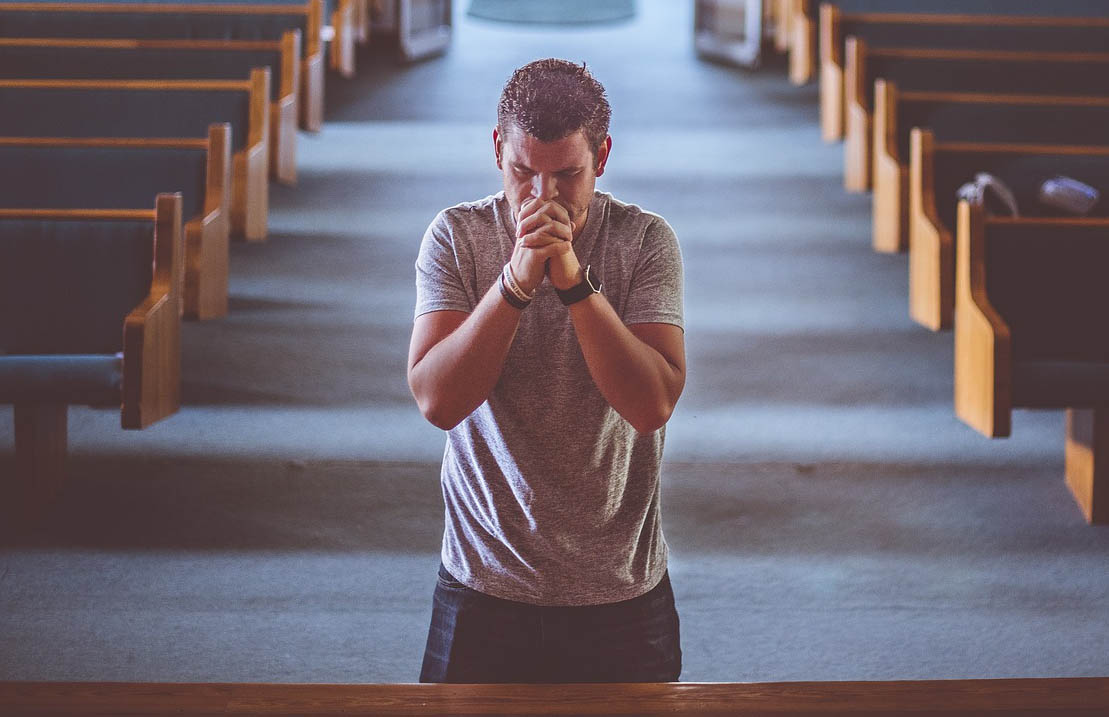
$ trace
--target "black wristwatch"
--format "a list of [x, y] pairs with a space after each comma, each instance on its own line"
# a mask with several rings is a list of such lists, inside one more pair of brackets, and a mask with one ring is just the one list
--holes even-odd
[[565, 290], [555, 289], [560, 300], [564, 305], [569, 306], [588, 297], [601, 291], [602, 287], [601, 281], [592, 270], [591, 264], [584, 269], [582, 281], [578, 284]]

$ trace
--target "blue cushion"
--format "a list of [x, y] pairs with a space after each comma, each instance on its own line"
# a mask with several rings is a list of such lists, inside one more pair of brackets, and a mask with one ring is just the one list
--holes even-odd
[[18, 356], [0, 356], [0, 403], [35, 402], [49, 402], [103, 406], [118, 405], [121, 399], [123, 360], [121, 355], [22, 355]]

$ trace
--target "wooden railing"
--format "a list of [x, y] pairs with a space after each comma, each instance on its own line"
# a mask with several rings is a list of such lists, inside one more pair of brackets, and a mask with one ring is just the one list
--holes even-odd
[[1092, 715], [1109, 713], [1109, 678], [1029, 679], [856, 682], [604, 684], [554, 685], [277, 684], [208, 684], [0, 682], [0, 713], [26, 715], [54, 714], [313, 715], [536, 715], [749, 715], [762, 714], [785, 715], [978, 715]]

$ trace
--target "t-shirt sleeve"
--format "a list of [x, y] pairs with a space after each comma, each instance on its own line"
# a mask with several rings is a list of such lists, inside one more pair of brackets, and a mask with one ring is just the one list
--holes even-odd
[[455, 310], [469, 313], [473, 310], [474, 304], [463, 283], [458, 251], [455, 245], [454, 236], [445, 213], [441, 212], [433, 221], [424, 234], [416, 262], [416, 297], [415, 316], [442, 310]]
[[623, 319], [625, 324], [646, 323], [665, 323], [675, 325], [684, 330], [683, 293], [683, 270], [681, 253], [675, 232], [662, 217], [653, 217], [644, 234], [639, 255], [632, 278]]

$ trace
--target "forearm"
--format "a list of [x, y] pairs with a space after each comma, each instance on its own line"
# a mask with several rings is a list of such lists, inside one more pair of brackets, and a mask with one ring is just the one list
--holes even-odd
[[570, 306], [570, 313], [576, 334], [593, 381], [610, 405], [639, 432], [650, 432], [664, 425], [669, 418], [684, 387], [684, 366], [667, 359], [664, 355], [635, 335], [620, 319], [603, 294], [595, 294]]
[[408, 374], [409, 384], [423, 415], [433, 424], [445, 430], [453, 428], [487, 399], [499, 378], [519, 323], [520, 311], [507, 303], [500, 294], [499, 283], [495, 283], [467, 318], [452, 332], [411, 363]]

